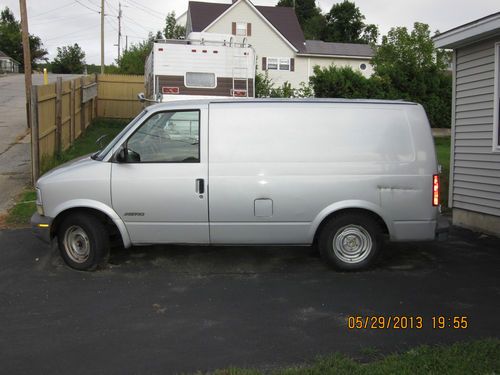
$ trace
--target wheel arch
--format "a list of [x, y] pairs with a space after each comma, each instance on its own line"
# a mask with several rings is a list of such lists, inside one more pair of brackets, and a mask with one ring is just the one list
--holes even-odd
[[124, 247], [127, 248], [131, 246], [131, 242], [130, 237], [124, 223], [114, 210], [113, 210], [108, 206], [100, 202], [96, 202], [88, 200], [76, 200], [74, 201], [70, 201], [56, 208], [54, 217], [50, 230], [50, 235], [51, 239], [56, 236], [59, 226], [67, 216], [76, 212], [85, 212], [101, 219], [104, 223], [113, 228], [119, 233]]
[[349, 213], [353, 213], [366, 215], [378, 223], [382, 230], [383, 234], [390, 235], [391, 231], [390, 225], [384, 220], [383, 215], [379, 207], [369, 202], [352, 201], [354, 202], [342, 202], [342, 204], [336, 204], [327, 208], [320, 213], [314, 222], [313, 229], [313, 243], [317, 243], [318, 237], [323, 227], [332, 219], [337, 216]]

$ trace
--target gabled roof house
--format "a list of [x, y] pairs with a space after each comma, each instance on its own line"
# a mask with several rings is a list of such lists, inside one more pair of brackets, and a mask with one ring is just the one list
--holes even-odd
[[0, 74], [7, 73], [18, 73], [19, 71], [19, 62], [18, 62], [4, 53], [4, 52], [0, 51]]
[[370, 61], [373, 56], [373, 52], [369, 45], [362, 44], [330, 43], [313, 40], [305, 40], [304, 35], [293, 8], [285, 7], [256, 6], [248, 0], [237, 0], [229, 4], [190, 1], [187, 12], [186, 27], [186, 34], [193, 32], [201, 32], [223, 34], [233, 34], [235, 42], [240, 43], [244, 40], [254, 47], [257, 57], [257, 71], [266, 72], [276, 85], [280, 85], [287, 81], [297, 88], [301, 82], [308, 82], [309, 78], [313, 73], [314, 66], [318, 65], [324, 67], [333, 64], [340, 66], [350, 66], [368, 77], [374, 72]]

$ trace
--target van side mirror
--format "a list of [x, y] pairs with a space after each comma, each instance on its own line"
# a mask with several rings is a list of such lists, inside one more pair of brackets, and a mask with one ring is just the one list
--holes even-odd
[[120, 163], [125, 163], [126, 161], [126, 155], [125, 148], [121, 148], [119, 152], [116, 155], [116, 161]]
[[120, 163], [137, 163], [141, 161], [140, 154], [132, 150], [131, 150], [124, 147], [120, 149], [120, 150], [116, 155], [116, 161]]

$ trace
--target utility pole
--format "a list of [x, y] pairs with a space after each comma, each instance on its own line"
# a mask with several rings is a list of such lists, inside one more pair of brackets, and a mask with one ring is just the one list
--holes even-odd
[[101, 0], [101, 74], [104, 74], [105, 63], [104, 56], [104, 15], [105, 17], [104, 10], [104, 0]]
[[128, 51], [128, 35], [126, 35], [125, 47], [125, 51]]
[[120, 59], [121, 49], [121, 23], [122, 13], [121, 6], [121, 2], [119, 3], [118, 22], [118, 44], [117, 42], [118, 50], [118, 59]]
[[25, 85], [26, 103], [27, 125], [29, 129], [31, 126], [31, 93], [32, 81], [31, 58], [28, 26], [27, 9], [26, 4], [26, 0], [19, 0], [21, 20], [22, 36], [24, 67]]

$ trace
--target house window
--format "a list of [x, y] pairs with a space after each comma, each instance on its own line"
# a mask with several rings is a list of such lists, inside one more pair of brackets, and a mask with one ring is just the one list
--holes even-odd
[[365, 63], [361, 63], [359, 67], [361, 71], [362, 69], [362, 71], [366, 70], [367, 67]]
[[216, 88], [216, 78], [214, 73], [187, 72], [185, 78], [185, 86], [195, 88]]
[[495, 43], [495, 70], [494, 93], [494, 107], [493, 125], [494, 129], [493, 134], [494, 134], [493, 147], [494, 151], [500, 151], [500, 43]]
[[279, 70], [285, 70], [289, 71], [290, 69], [290, 59], [288, 58], [280, 58], [279, 61]]
[[278, 70], [278, 59], [276, 58], [268, 58], [267, 61], [267, 70]]
[[239, 22], [237, 22], [236, 25], [236, 35], [241, 36], [247, 36], [247, 23]]
[[267, 58], [267, 70], [273, 70], [288, 71], [292, 70], [290, 69], [291, 63], [291, 59], [289, 58], [279, 58], [269, 57], [271, 58]]

